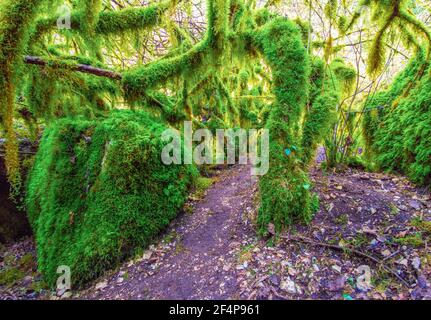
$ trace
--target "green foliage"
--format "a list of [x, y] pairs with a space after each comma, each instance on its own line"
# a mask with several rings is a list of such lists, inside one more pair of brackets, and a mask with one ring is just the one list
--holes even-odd
[[394, 239], [394, 242], [401, 245], [404, 245], [416, 247], [420, 247], [424, 245], [425, 243], [420, 233], [416, 233], [416, 234]]
[[[372, 107], [385, 107], [367, 113], [363, 122], [363, 129], [369, 151], [373, 154], [372, 158], [381, 169], [385, 169], [403, 172], [409, 176], [416, 183], [429, 186], [431, 182], [431, 130], [429, 120], [431, 116], [431, 78], [427, 75], [417, 81], [417, 73], [424, 65], [423, 57], [419, 56], [398, 76], [389, 90], [378, 94], [371, 100], [367, 106]], [[405, 88], [411, 86], [411, 82], [417, 82], [407, 94]]]
[[125, 93], [125, 97], [132, 102], [141, 97], [146, 95], [148, 91], [164, 84], [169, 80], [184, 75], [190, 74], [197, 71], [200, 67], [205, 67], [204, 62], [209, 62], [213, 65], [219, 64], [222, 58], [225, 47], [228, 30], [228, 16], [230, 5], [230, 0], [208, 0], [208, 23], [207, 32], [204, 39], [186, 52], [173, 57], [161, 59], [144, 66], [138, 66], [123, 74], [123, 86]]
[[411, 225], [415, 227], [421, 231], [429, 236], [431, 236], [431, 221], [425, 221], [419, 218], [416, 218], [412, 220]]
[[[367, 70], [370, 75], [377, 76], [383, 71], [385, 64], [385, 59], [387, 55], [387, 48], [386, 41], [390, 34], [390, 31], [395, 30], [399, 31], [399, 36], [403, 40], [407, 47], [413, 45], [419, 50], [426, 48], [427, 61], [431, 55], [431, 34], [427, 27], [414, 16], [409, 9], [414, 2], [406, 0], [387, 1], [375, 0], [361, 0], [358, 4], [358, 8], [347, 27], [343, 31], [345, 32], [353, 27], [364, 11], [364, 7], [371, 7], [371, 21], [376, 23], [378, 29], [372, 41], [367, 61]], [[423, 45], [420, 40], [426, 41]]]
[[39, 268], [51, 286], [55, 283], [57, 267], [61, 265], [71, 266], [73, 285], [78, 286], [100, 275], [104, 270], [115, 266], [126, 258], [132, 255], [137, 248], [143, 248], [174, 218], [186, 199], [188, 187], [197, 172], [192, 166], [166, 166], [161, 162], [160, 155], [165, 144], [161, 139], [161, 134], [166, 128], [143, 112], [117, 111], [107, 118], [94, 121], [64, 119], [54, 123], [46, 129], [32, 170], [29, 176], [27, 204], [28, 214], [36, 236]]
[[12, 287], [12, 286], [25, 277], [25, 273], [17, 268], [7, 268], [7, 269], [0, 271], [0, 286]]
[[29, 28], [38, 8], [43, 2], [42, 0], [7, 0], [0, 3], [0, 117], [3, 121], [3, 125], [6, 132], [6, 166], [9, 180], [17, 189], [20, 179], [18, 149], [18, 145], [16, 137], [13, 131], [13, 123], [15, 107], [14, 103], [16, 91], [15, 85], [18, 80], [18, 75], [22, 62], [22, 56], [28, 37]]
[[[350, 86], [351, 76], [352, 70], [344, 65], [341, 61], [336, 60], [327, 68], [322, 60], [315, 58], [312, 63], [310, 99], [308, 108], [304, 121], [301, 146], [302, 148], [302, 160], [306, 166], [313, 160], [317, 148], [324, 138], [328, 136], [330, 130], [336, 119], [335, 115], [336, 107], [341, 97], [341, 92], [345, 86]], [[345, 81], [348, 85], [342, 85]], [[355, 71], [352, 76], [356, 76]]]
[[[99, 11], [90, 8], [92, 6], [85, 6], [86, 12], [91, 14], [84, 15], [87, 19], [83, 20], [83, 12], [74, 12], [71, 16], [71, 26], [72, 30], [86, 30], [94, 28], [96, 34], [101, 35], [114, 35], [123, 33], [129, 31], [133, 31], [145, 29], [157, 25], [161, 17], [172, 5], [172, 1], [169, 0], [158, 4], [152, 4], [147, 7], [127, 8], [115, 11], [106, 11], [98, 13], [98, 17], [93, 14]], [[47, 18], [41, 18], [36, 21], [35, 31], [32, 35], [32, 39], [38, 39], [43, 35], [56, 27], [58, 17], [55, 16]], [[87, 1], [81, 1], [85, 4]]]

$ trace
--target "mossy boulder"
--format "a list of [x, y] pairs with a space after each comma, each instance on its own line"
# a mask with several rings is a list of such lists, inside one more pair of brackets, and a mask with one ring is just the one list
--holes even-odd
[[56, 272], [58, 267], [63, 265], [71, 267], [72, 285], [77, 287], [98, 276], [105, 270], [113, 267], [145, 246], [175, 217], [185, 202], [190, 184], [198, 172], [194, 166], [164, 165], [161, 160], [161, 153], [165, 144], [161, 139], [161, 134], [167, 128], [145, 113], [129, 111], [117, 111], [107, 118], [91, 121], [79, 119], [70, 119], [60, 120], [46, 129], [28, 181], [27, 205], [29, 218], [36, 237], [39, 268], [50, 285], [54, 285], [58, 276]]

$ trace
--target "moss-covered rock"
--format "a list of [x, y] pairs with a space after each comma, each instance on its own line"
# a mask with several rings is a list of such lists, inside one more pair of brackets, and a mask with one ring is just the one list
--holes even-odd
[[174, 218], [186, 199], [188, 187], [197, 172], [193, 166], [165, 166], [161, 160], [161, 153], [165, 144], [161, 139], [161, 134], [167, 128], [144, 113], [128, 111], [117, 111], [108, 118], [97, 121], [75, 120], [60, 120], [46, 129], [33, 169], [29, 176], [27, 201], [28, 215], [36, 236], [39, 268], [50, 285], [54, 285], [57, 277], [56, 271], [59, 266], [65, 265], [71, 267], [72, 285], [76, 287], [100, 275], [103, 271], [116, 265], [139, 249], [144, 247]]

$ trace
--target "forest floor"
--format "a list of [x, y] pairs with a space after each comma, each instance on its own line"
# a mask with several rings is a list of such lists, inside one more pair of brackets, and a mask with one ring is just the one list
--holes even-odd
[[[315, 190], [320, 196], [321, 208], [309, 226], [297, 226], [276, 237], [265, 239], [256, 237], [255, 224], [258, 204], [257, 193], [258, 187], [256, 178], [251, 177], [249, 166], [235, 166], [218, 172], [211, 187], [199, 196], [192, 196], [183, 213], [173, 221], [167, 231], [144, 253], [89, 285], [87, 289], [73, 293], [71, 298], [80, 299], [346, 299], [431, 299], [431, 251], [428, 246], [431, 239], [431, 199], [430, 194], [413, 186], [404, 178], [392, 175], [371, 173], [350, 169], [340, 174], [314, 169], [311, 174]], [[45, 292], [37, 294], [38, 275], [34, 273], [35, 265], [22, 263], [23, 257], [35, 255], [31, 238], [0, 250], [0, 272], [9, 264], [25, 270], [14, 286], [0, 286], [0, 299], [26, 298], [58, 298]]]

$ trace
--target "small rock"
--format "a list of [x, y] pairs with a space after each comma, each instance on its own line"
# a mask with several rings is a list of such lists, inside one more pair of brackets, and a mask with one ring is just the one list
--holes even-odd
[[123, 277], [119, 277], [116, 282], [118, 283], [116, 284], [120, 284], [124, 282], [124, 278]]
[[67, 289], [60, 289], [59, 291], [58, 289], [56, 293], [57, 297], [61, 297], [69, 290]]
[[292, 294], [296, 294], [296, 286], [294, 282], [288, 277], [281, 282], [280, 287], [283, 290], [288, 292]]
[[153, 252], [149, 250], [148, 250], [143, 254], [142, 258], [143, 260], [147, 260], [151, 259]]
[[61, 297], [61, 299], [68, 299], [72, 297], [72, 293], [70, 291], [66, 291]]

